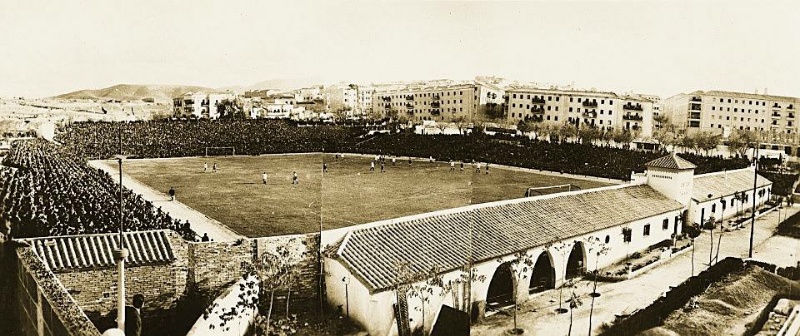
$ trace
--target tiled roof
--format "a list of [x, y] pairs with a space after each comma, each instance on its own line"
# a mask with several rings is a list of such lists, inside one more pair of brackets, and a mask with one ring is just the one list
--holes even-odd
[[434, 265], [448, 271], [463, 266], [467, 263], [471, 231], [474, 260], [480, 261], [511, 254], [518, 251], [544, 245], [555, 240], [564, 239], [681, 209], [682, 205], [676, 201], [668, 198], [647, 185], [616, 186], [565, 195], [547, 196], [489, 203], [395, 220], [388, 224], [354, 230], [347, 235], [338, 253], [340, 260], [373, 291], [391, 287], [396, 280], [395, 265], [402, 261], [410, 262], [410, 267], [413, 272], [429, 271]]
[[[58, 236], [28, 239], [36, 255], [55, 272], [60, 272], [84, 269], [111, 268], [115, 266], [113, 251], [119, 245], [119, 234], [110, 234], [77, 235], [73, 236]], [[130, 252], [126, 262], [126, 266], [138, 266], [168, 263], [176, 259], [166, 230], [127, 232], [123, 235], [126, 247]]]
[[697, 167], [690, 162], [678, 156], [674, 153], [671, 154], [667, 155], [645, 163], [645, 166], [650, 167], [664, 168], [673, 169], [693, 169]]
[[706, 95], [722, 97], [730, 97], [743, 98], [763, 100], [792, 100], [796, 101], [800, 100], [800, 98], [787, 96], [767, 95], [727, 91], [711, 90], [709, 91], [695, 91], [689, 94], [692, 95]]
[[[736, 192], [752, 190], [754, 175], [753, 170], [749, 168], [739, 169], [739, 170], [698, 175], [694, 177], [692, 199], [699, 201], [703, 201], [707, 200], [709, 194], [713, 195], [712, 198], [717, 198], [732, 195]], [[758, 187], [762, 187], [773, 183], [762, 176], [758, 175]]]

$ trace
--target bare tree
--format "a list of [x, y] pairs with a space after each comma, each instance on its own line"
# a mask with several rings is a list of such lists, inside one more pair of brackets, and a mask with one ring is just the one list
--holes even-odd
[[[523, 251], [515, 253], [513, 258], [509, 263], [510, 270], [515, 277], [515, 283], [512, 291], [514, 303], [513, 313], [514, 319], [514, 327], [510, 332], [513, 334], [519, 334], [524, 333], [522, 329], [518, 328], [517, 320], [518, 302], [518, 283], [527, 278], [528, 271], [533, 268], [534, 261], [531, 256], [531, 255]], [[503, 262], [500, 258], [499, 262]]]

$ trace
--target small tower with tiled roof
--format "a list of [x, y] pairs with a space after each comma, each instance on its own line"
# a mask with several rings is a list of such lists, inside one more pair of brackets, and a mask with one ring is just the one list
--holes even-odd
[[647, 184], [663, 194], [675, 200], [688, 207], [692, 197], [694, 170], [697, 166], [673, 153], [646, 163]]

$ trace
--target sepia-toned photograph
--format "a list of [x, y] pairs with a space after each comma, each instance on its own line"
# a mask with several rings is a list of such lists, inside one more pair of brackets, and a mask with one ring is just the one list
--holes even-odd
[[793, 199], [800, 196], [800, 35], [800, 3], [787, 0], [574, 0], [468, 1], [428, 0], [32, 1], [0, 0], [0, 336], [408, 336], [531, 335], [547, 336], [800, 335], [800, 210]]

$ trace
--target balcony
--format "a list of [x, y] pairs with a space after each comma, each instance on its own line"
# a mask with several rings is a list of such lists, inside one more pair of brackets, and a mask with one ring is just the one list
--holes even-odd
[[408, 95], [404, 98], [406, 98], [406, 100], [412, 101], [414, 100], [414, 96], [412, 95]]
[[595, 101], [589, 101], [587, 100], [582, 103], [582, 105], [585, 107], [597, 107], [598, 105], [599, 104]]
[[597, 118], [597, 112], [595, 111], [586, 111], [582, 113], [583, 117], [588, 118]]
[[385, 103], [387, 104], [384, 104], [385, 109], [387, 109], [387, 110], [391, 109], [391, 104], [389, 103]]
[[[634, 105], [630, 103], [626, 103], [628, 104], [623, 105], [623, 110], [628, 110], [643, 111], [641, 104], [638, 104]], [[699, 108], [696, 109], [699, 110]]]
[[643, 117], [638, 114], [632, 114], [634, 115], [629, 114], [625, 114], [624, 116], [623, 114], [623, 120], [638, 121], [642, 121], [643, 119]]
[[787, 116], [788, 119], [794, 119], [795, 117], [793, 113], [789, 113]]
[[700, 111], [701, 109], [701, 105], [699, 104], [690, 104], [689, 107], [690, 110]]
[[690, 113], [689, 114], [689, 119], [700, 119], [701, 117], [701, 116], [700, 112], [692, 112]]
[[414, 107], [415, 106], [411, 103], [406, 103], [405, 106], [407, 109], [413, 109]]
[[413, 115], [414, 114], [414, 110], [412, 109], [410, 109], [405, 112], [409, 115]]
[[381, 98], [383, 99], [382, 100], [385, 102], [391, 102], [391, 97], [385, 96]]
[[781, 116], [781, 114], [776, 112], [773, 112], [771, 116], [773, 118], [780, 118]]
[[532, 103], [535, 104], [545, 104], [546, 102], [546, 100], [542, 97], [543, 98], [535, 97], [533, 98], [532, 99]]
[[440, 96], [438, 95], [434, 95], [433, 97], [432, 95], [432, 100], [434, 101], [438, 101], [440, 98]]
[[794, 110], [794, 108], [793, 104], [791, 104], [787, 106], [787, 109], [790, 110]]
[[431, 110], [431, 115], [435, 116], [439, 116], [441, 113], [439, 108], [434, 108], [432, 109]]
[[778, 104], [776, 102], [772, 107], [772, 108], [779, 109], [782, 107]]
[[545, 111], [543, 107], [535, 105], [531, 108], [531, 112], [534, 114], [544, 114]]
[[692, 97], [690, 100], [690, 101], [695, 102], [702, 102], [702, 99], [699, 97]]
[[185, 100], [183, 101], [184, 105], [193, 105], [194, 103], [194, 101], [192, 100]]
[[431, 103], [431, 107], [434, 108], [439, 108], [440, 106], [440, 102], [436, 101], [435, 101]]

